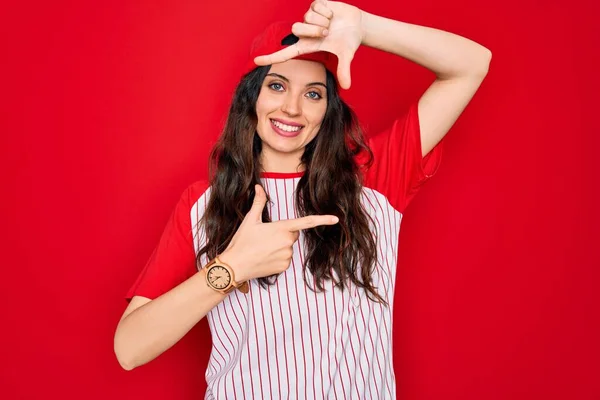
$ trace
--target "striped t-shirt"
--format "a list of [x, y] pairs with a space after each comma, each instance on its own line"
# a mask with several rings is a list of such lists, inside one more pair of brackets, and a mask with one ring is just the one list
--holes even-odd
[[[289, 268], [278, 276], [276, 283], [265, 289], [252, 279], [248, 295], [235, 290], [207, 314], [212, 337], [212, 349], [206, 373], [207, 389], [205, 399], [396, 399], [392, 354], [392, 320], [399, 231], [403, 212], [422, 184], [436, 172], [441, 158], [442, 147], [439, 143], [426, 157], [422, 158], [417, 105], [413, 104], [405, 115], [395, 121], [391, 128], [369, 139], [368, 143], [374, 154], [374, 163], [366, 173], [361, 198], [362, 203], [375, 222], [371, 227], [377, 243], [377, 262], [373, 277], [373, 285], [390, 306], [385, 306], [368, 299], [364, 290], [353, 285], [342, 291], [325, 281], [324, 292], [313, 291], [305, 284], [302, 267], [305, 257], [303, 232], [293, 247], [293, 257]], [[197, 231], [211, 192], [206, 182], [200, 181], [189, 186], [183, 194], [174, 211], [152, 256], [128, 294], [128, 298], [138, 295], [154, 299], [198, 272], [195, 258], [207, 235], [201, 230]], [[294, 192], [303, 173], [263, 173], [262, 184], [272, 201], [267, 204], [272, 221], [297, 218]], [[306, 276], [310, 283], [313, 277], [307, 269]], [[200, 267], [209, 261], [204, 255]]]

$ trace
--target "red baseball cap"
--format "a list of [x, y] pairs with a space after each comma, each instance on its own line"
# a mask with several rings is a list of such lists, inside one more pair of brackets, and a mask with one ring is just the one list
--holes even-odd
[[[258, 36], [253, 40], [250, 50], [249, 59], [244, 71], [244, 73], [248, 73], [258, 66], [254, 62], [255, 57], [264, 55], [268, 55], [283, 49], [297, 42], [299, 38], [292, 33], [292, 22], [283, 22], [279, 21], [270, 25]], [[323, 51], [304, 54], [292, 58], [296, 59], [320, 62], [337, 78], [337, 71], [338, 61], [337, 56], [331, 53]]]

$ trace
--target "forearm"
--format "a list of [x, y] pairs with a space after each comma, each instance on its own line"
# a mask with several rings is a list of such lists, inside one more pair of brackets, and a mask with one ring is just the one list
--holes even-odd
[[362, 20], [363, 39], [361, 44], [379, 49], [408, 59], [434, 72], [438, 78], [445, 79], [465, 76], [480, 75], [486, 75], [491, 57], [491, 52], [483, 46], [471, 40], [455, 34], [432, 28], [401, 22], [371, 14], [363, 11]]
[[122, 367], [129, 370], [146, 363], [154, 359], [175, 344], [213, 308], [223, 300], [225, 296], [208, 287], [203, 272], [198, 272], [187, 280], [163, 295], [141, 306], [122, 319], [118, 325], [115, 335], [114, 343], [115, 353]]

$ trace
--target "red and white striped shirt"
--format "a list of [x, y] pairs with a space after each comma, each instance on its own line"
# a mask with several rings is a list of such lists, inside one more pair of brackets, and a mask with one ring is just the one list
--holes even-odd
[[[417, 108], [415, 103], [405, 115], [395, 121], [391, 128], [369, 139], [369, 144], [374, 154], [374, 164], [366, 173], [361, 202], [376, 223], [372, 227], [377, 243], [377, 262], [373, 278], [374, 285], [390, 307], [369, 301], [364, 290], [353, 285], [342, 292], [328, 281], [323, 292], [314, 292], [305, 284], [302, 267], [305, 255], [303, 232], [295, 244], [290, 267], [279, 276], [275, 284], [264, 289], [255, 281], [250, 281], [250, 291], [247, 295], [235, 290], [207, 314], [213, 345], [206, 374], [207, 386], [206, 399], [394, 399], [396, 395], [392, 356], [392, 321], [398, 242], [402, 213], [421, 185], [436, 172], [441, 158], [442, 147], [440, 143], [426, 157], [422, 159]], [[195, 256], [205, 239], [205, 232], [197, 229], [210, 195], [210, 187], [204, 182], [195, 182], [183, 193], [152, 256], [128, 294], [128, 298], [138, 295], [153, 299], [176, 286], [197, 272]], [[294, 193], [302, 173], [265, 173], [260, 180], [272, 200], [268, 205], [272, 221], [297, 218]], [[305, 271], [310, 283], [313, 278], [310, 271]], [[205, 265], [209, 261], [205, 255], [200, 264]]]

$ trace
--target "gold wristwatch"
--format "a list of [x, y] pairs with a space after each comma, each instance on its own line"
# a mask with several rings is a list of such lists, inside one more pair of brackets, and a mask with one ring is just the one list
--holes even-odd
[[223, 294], [227, 294], [236, 289], [237, 288], [243, 293], [248, 293], [249, 289], [248, 281], [240, 283], [235, 281], [234, 272], [230, 266], [222, 262], [216, 257], [208, 263], [204, 268], [207, 285], [213, 289]]

